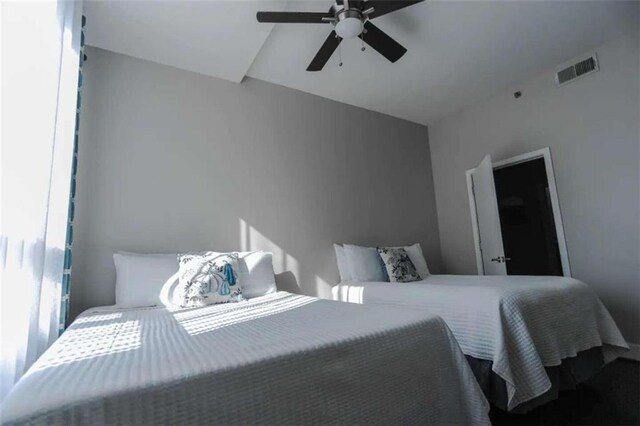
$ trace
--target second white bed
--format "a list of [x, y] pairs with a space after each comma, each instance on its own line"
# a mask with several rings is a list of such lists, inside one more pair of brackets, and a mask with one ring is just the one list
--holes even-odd
[[493, 371], [506, 382], [507, 401], [505, 409], [510, 410], [549, 391], [552, 384], [544, 367], [559, 366], [564, 360], [592, 348], [601, 347], [605, 364], [627, 350], [628, 346], [611, 317], [594, 292], [585, 284], [575, 279], [560, 277], [430, 275], [426, 280], [409, 283], [372, 282], [344, 282], [333, 288], [334, 300], [380, 306], [385, 305], [407, 308], [441, 316], [448, 324], [465, 354], [477, 359], [491, 361]]

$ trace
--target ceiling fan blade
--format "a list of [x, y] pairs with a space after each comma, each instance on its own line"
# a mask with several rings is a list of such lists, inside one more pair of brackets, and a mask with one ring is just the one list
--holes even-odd
[[265, 23], [328, 23], [330, 22], [322, 19], [324, 18], [335, 18], [332, 14], [328, 13], [312, 12], [267, 12], [261, 11], [256, 13], [258, 22]]
[[323, 68], [326, 63], [330, 58], [342, 40], [341, 38], [337, 36], [335, 31], [332, 31], [323, 44], [311, 62], [306, 71], [319, 71]]
[[369, 19], [373, 19], [377, 17], [381, 16], [424, 1], [425, 0], [370, 0], [365, 2], [362, 6], [363, 10], [373, 7], [374, 11], [368, 15]]
[[391, 62], [395, 62], [405, 54], [407, 50], [393, 39], [370, 22], [368, 21], [363, 25], [366, 32], [359, 36], [365, 42], [381, 54]]

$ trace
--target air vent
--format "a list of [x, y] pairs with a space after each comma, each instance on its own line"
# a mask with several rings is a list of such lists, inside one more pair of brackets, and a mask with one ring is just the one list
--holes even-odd
[[559, 87], [571, 81], [597, 71], [599, 70], [597, 59], [595, 53], [594, 54], [585, 59], [582, 60], [567, 67], [560, 69], [556, 74], [556, 81]]

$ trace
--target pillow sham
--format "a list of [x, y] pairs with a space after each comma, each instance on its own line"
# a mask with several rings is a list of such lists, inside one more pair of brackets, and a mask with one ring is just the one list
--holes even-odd
[[410, 246], [400, 247], [396, 248], [404, 248], [415, 267], [416, 270], [422, 279], [426, 279], [430, 274], [423, 252], [419, 243], [417, 243]]
[[178, 302], [180, 307], [195, 307], [223, 303], [236, 302], [242, 300], [242, 290], [238, 280], [238, 255], [234, 253], [202, 252], [204, 253], [191, 253], [178, 255], [179, 273]]
[[337, 264], [341, 282], [345, 282], [353, 280], [349, 264], [345, 251], [344, 247], [338, 244], [334, 244], [334, 248], [336, 256]]
[[390, 282], [411, 282], [420, 280], [421, 278], [416, 269], [407, 252], [404, 248], [388, 248], [383, 247], [376, 249], [385, 265], [389, 278]]
[[178, 263], [176, 254], [140, 254], [120, 251], [113, 254], [116, 271], [116, 287], [115, 291], [116, 305], [123, 308], [129, 308], [160, 305], [167, 303], [160, 298], [163, 287], [171, 285], [175, 281], [178, 270]]
[[273, 293], [277, 291], [274, 272], [273, 268], [272, 253], [268, 252], [237, 252], [238, 258], [238, 274], [243, 298], [253, 298]]
[[376, 249], [377, 248], [356, 246], [357, 245], [344, 244], [344, 249], [349, 266], [351, 275], [353, 281], [387, 281], [385, 274], [385, 268]]

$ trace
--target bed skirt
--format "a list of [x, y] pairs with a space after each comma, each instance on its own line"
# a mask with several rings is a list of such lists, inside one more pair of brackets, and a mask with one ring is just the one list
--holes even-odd
[[[578, 353], [576, 357], [565, 358], [559, 366], [545, 367], [546, 372], [552, 384], [551, 388], [543, 394], [531, 400], [524, 402], [510, 410], [511, 413], [525, 413], [541, 405], [558, 398], [558, 391], [575, 389], [576, 385], [590, 378], [602, 369], [605, 364], [601, 347], [595, 347]], [[466, 357], [480, 386], [491, 404], [502, 410], [507, 412], [507, 391], [506, 382], [492, 370], [493, 361], [478, 359], [470, 356]]]

